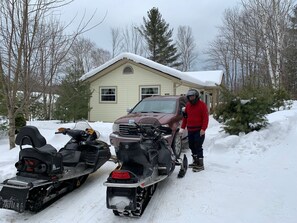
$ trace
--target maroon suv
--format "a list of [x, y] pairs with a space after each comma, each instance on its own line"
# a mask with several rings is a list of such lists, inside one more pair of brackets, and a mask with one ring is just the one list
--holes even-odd
[[182, 108], [185, 107], [187, 101], [186, 97], [182, 96], [153, 96], [145, 98], [138, 103], [134, 108], [130, 110], [128, 114], [119, 118], [114, 122], [113, 127], [113, 131], [110, 135], [110, 143], [116, 148], [118, 148], [120, 142], [135, 141], [139, 141], [139, 136], [132, 133], [136, 132], [130, 130], [134, 122], [138, 123], [137, 122], [141, 119], [145, 117], [153, 117], [158, 119], [161, 125], [168, 126], [172, 129], [172, 134], [166, 137], [169, 143], [170, 143], [177, 158], [180, 156], [183, 144], [181, 139], [186, 139], [186, 132], [181, 138], [178, 132], [179, 128], [180, 128], [183, 115], [182, 114]]

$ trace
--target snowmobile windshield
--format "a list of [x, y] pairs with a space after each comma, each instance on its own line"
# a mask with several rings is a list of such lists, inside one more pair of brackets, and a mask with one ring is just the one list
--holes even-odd
[[135, 106], [131, 112], [132, 113], [159, 113], [172, 114], [176, 112], [176, 100], [143, 100]]
[[[73, 129], [76, 130], [81, 130], [86, 131], [86, 129], [93, 129], [87, 121], [78, 121], [75, 125]], [[100, 136], [100, 133], [99, 132], [95, 130], [96, 134], [97, 134], [97, 138], [101, 137]]]
[[84, 121], [80, 121], [76, 123], [73, 129], [76, 130], [85, 130], [91, 128], [92, 128], [89, 124], [88, 122]]

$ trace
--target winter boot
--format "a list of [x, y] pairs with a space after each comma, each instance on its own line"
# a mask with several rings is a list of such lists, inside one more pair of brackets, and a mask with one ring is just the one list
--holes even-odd
[[198, 165], [198, 159], [197, 155], [192, 155], [193, 158], [193, 162], [187, 166], [190, 168], [192, 168], [197, 165]]
[[198, 158], [198, 164], [194, 166], [193, 167], [193, 172], [199, 172], [205, 169], [204, 168], [203, 158]]

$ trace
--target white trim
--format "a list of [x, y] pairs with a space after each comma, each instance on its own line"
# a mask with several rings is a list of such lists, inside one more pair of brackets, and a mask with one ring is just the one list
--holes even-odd
[[[113, 103], [117, 103], [117, 87], [115, 86], [99, 86], [99, 103], [102, 104], [106, 103], [108, 104]], [[102, 100], [102, 96], [105, 96], [103, 95], [102, 94], [102, 90], [104, 90], [105, 89], [114, 89], [114, 94], [115, 100], [113, 101], [108, 101]]]

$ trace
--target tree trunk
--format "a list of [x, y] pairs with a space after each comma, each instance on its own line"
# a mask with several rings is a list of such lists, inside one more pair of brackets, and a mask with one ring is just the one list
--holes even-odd
[[13, 113], [12, 115], [10, 111], [8, 115], [9, 125], [9, 131], [8, 133], [9, 137], [9, 141], [10, 149], [13, 149], [15, 146], [15, 118]]

